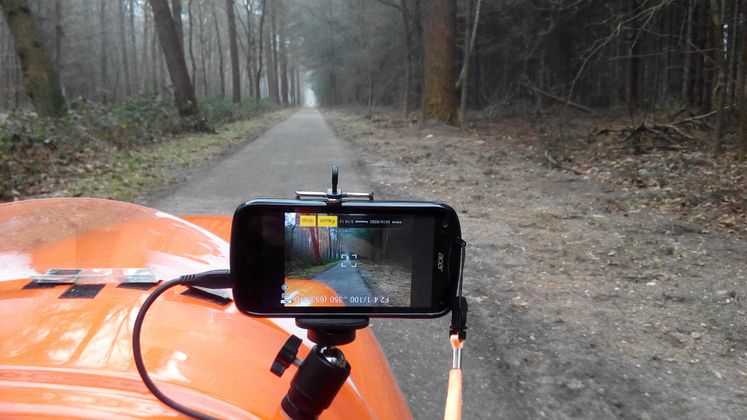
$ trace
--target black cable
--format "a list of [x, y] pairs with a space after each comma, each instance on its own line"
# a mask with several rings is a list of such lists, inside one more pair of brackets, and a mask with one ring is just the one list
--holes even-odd
[[196, 286], [214, 289], [230, 288], [230, 280], [228, 270], [214, 270], [202, 273], [183, 276], [177, 279], [170, 280], [157, 288], [154, 292], [150, 294], [141, 307], [136, 318], [133, 329], [133, 336], [132, 340], [133, 356], [137, 370], [146, 386], [155, 397], [168, 406], [188, 416], [201, 420], [215, 420], [215, 418], [184, 406], [173, 400], [160, 391], [150, 377], [145, 367], [141, 352], [140, 337], [143, 321], [148, 310], [158, 297], [172, 287], [181, 285]]

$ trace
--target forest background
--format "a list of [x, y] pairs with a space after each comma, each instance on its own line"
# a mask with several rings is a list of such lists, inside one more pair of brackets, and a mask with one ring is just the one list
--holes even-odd
[[[349, 0], [54, 0], [1, 0], [4, 17], [0, 27], [0, 196], [4, 201], [47, 194], [117, 194], [90, 188], [69, 190], [65, 178], [115, 173], [115, 178], [140, 169], [141, 151], [186, 132], [209, 132], [230, 121], [251, 119], [266, 110], [309, 103], [358, 110], [371, 120], [386, 117], [406, 126], [435, 120], [474, 131], [520, 117], [538, 129], [539, 154], [550, 166], [583, 173], [584, 161], [600, 158], [578, 154], [590, 144], [612, 146], [633, 164], [651, 160], [651, 154], [666, 151], [707, 161], [708, 169], [697, 173], [716, 183], [702, 188], [738, 204], [731, 212], [743, 213], [744, 160], [747, 148], [747, 108], [745, 74], [747, 55], [747, 0], [624, 0], [603, 2], [588, 0]], [[625, 182], [667, 185], [664, 174], [653, 181], [633, 177]], [[100, 157], [126, 153], [115, 165]], [[583, 131], [568, 121], [583, 121]]]

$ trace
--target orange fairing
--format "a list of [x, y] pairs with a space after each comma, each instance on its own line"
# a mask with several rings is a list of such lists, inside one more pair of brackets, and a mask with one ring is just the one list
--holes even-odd
[[317, 304], [320, 306], [332, 307], [345, 305], [333, 288], [319, 281], [304, 279], [285, 279], [285, 283], [288, 287], [285, 293], [287, 297], [296, 302], [288, 306], [313, 306]]
[[[220, 219], [223, 227], [204, 228], [156, 210], [118, 202], [93, 199], [52, 199], [0, 204], [0, 352], [0, 417], [106, 418], [127, 416], [146, 417], [170, 417], [178, 415], [149, 394], [138, 375], [131, 356], [131, 332], [136, 312], [148, 294], [148, 284], [122, 284], [122, 278], [104, 275], [78, 280], [78, 284], [39, 284], [30, 279], [51, 269], [148, 268], [162, 281], [184, 274], [228, 267], [228, 252], [226, 218]], [[271, 361], [290, 333], [305, 338], [305, 332], [296, 328], [292, 319], [277, 320], [252, 318], [239, 314], [231, 301], [175, 288], [157, 301], [146, 318], [142, 338], [145, 365], [162, 390], [176, 400], [198, 410], [222, 418], [277, 418], [280, 402], [296, 369], [292, 366], [281, 379], [269, 372]], [[376, 340], [369, 330], [362, 330], [353, 344], [342, 347], [352, 366], [352, 375], [323, 418], [409, 418], [409, 413]], [[299, 356], [304, 359], [311, 343], [305, 340]]]
[[204, 215], [184, 215], [180, 214], [179, 218], [183, 219], [189, 222], [205, 229], [226, 241], [230, 243], [230, 238], [232, 222], [232, 216]]

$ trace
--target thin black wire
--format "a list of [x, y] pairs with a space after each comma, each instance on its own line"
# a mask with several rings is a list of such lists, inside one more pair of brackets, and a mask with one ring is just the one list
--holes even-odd
[[464, 266], [466, 258], [466, 249], [467, 243], [463, 240], [459, 238], [460, 252], [460, 270], [458, 280], [458, 287], [457, 296], [462, 296], [463, 278]]
[[200, 420], [217, 420], [215, 418], [184, 406], [173, 400], [160, 391], [150, 377], [145, 367], [142, 356], [140, 342], [140, 335], [144, 319], [147, 312], [150, 307], [160, 295], [174, 286], [191, 284], [190, 283], [194, 282], [190, 279], [177, 278], [169, 281], [158, 287], [144, 302], [139, 311], [134, 324], [132, 343], [134, 361], [138, 371], [145, 385], [155, 397], [168, 406], [184, 414]]

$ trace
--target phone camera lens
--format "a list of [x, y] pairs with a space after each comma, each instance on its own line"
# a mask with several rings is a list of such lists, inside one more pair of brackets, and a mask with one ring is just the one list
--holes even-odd
[[447, 228], [449, 227], [449, 223], [448, 220], [442, 220], [441, 224], [442, 228]]

